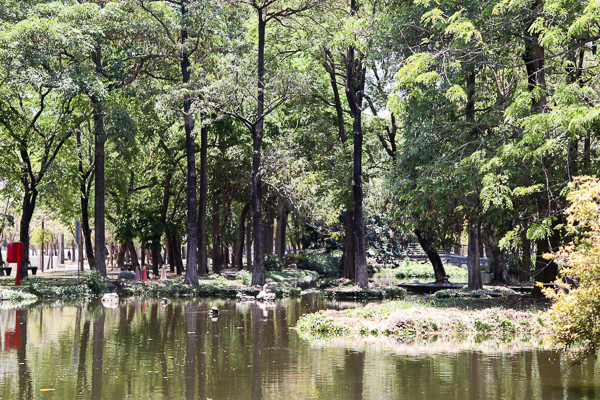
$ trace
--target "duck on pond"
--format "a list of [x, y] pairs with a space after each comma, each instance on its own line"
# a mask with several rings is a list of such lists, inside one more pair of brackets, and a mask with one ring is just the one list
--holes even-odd
[[276, 295], [275, 293], [267, 292], [267, 288], [268, 286], [269, 285], [265, 284], [262, 291], [257, 295], [256, 299], [262, 301], [275, 301]]
[[210, 311], [211, 316], [213, 316], [214, 317], [219, 315], [219, 311], [217, 307], [213, 306]]

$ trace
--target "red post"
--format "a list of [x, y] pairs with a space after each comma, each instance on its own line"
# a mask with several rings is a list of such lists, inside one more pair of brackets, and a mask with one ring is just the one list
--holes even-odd
[[16, 281], [15, 285], [20, 285], [20, 266], [24, 258], [24, 244], [20, 242], [10, 242], [7, 247], [7, 263], [17, 263], [16, 274]]

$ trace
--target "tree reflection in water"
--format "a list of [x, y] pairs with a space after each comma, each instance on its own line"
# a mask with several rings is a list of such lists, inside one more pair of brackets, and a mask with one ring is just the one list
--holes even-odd
[[[272, 398], [346, 400], [369, 398], [431, 399], [436, 398], [468, 400], [491, 398], [542, 400], [550, 398], [589, 399], [598, 397], [600, 385], [600, 360], [591, 359], [582, 365], [566, 369], [567, 360], [555, 353], [540, 350], [524, 351], [517, 345], [503, 353], [492, 347], [478, 351], [451, 351], [447, 353], [410, 353], [410, 348], [403, 347], [407, 353], [395, 353], [395, 348], [364, 344], [359, 341], [310, 342], [300, 339], [292, 328], [301, 314], [336, 305], [317, 298], [280, 300], [269, 306], [254, 303], [242, 304], [220, 299], [175, 300], [163, 307], [158, 300], [123, 300], [118, 309], [107, 309], [93, 303], [82, 306], [60, 307], [42, 304], [22, 310], [0, 311], [0, 336], [3, 340], [0, 356], [0, 400], [17, 399], [46, 399], [43, 388], [52, 388], [54, 398], [117, 399], [125, 398], [170, 399], [268, 399]], [[208, 311], [215, 305], [221, 310], [218, 320], [212, 321]]]

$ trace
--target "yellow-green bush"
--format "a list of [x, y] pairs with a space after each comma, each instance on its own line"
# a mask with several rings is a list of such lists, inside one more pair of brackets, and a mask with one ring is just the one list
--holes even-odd
[[546, 258], [551, 259], [563, 266], [560, 275], [570, 277], [579, 283], [576, 287], [557, 280], [559, 290], [546, 289], [544, 293], [557, 301], [549, 311], [550, 322], [553, 326], [545, 340], [555, 348], [565, 350], [572, 348], [574, 352], [574, 361], [581, 361], [591, 354], [595, 353], [600, 343], [600, 290], [600, 180], [589, 177], [577, 177], [570, 185], [571, 191], [567, 198], [571, 204], [566, 211], [568, 231], [573, 234], [574, 239], [571, 243], [563, 247], [555, 254], [546, 255]]

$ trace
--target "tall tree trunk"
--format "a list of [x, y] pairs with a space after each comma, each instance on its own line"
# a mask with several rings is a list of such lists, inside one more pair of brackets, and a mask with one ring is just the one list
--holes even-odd
[[25, 192], [23, 199], [22, 215], [20, 225], [20, 240], [24, 246], [24, 259], [20, 266], [20, 277], [22, 278], [27, 277], [28, 272], [27, 268], [29, 260], [29, 253], [30, 241], [29, 228], [35, 208], [38, 193], [37, 189], [34, 187]]
[[249, 219], [246, 229], [246, 238], [247, 242], [246, 247], [246, 257], [247, 259], [246, 268], [248, 271], [252, 271], [252, 224], [249, 222], [252, 222], [252, 216], [250, 212]]
[[354, 280], [355, 276], [354, 257], [355, 257], [354, 240], [353, 217], [353, 210], [348, 208], [347, 208], [345, 216], [345, 241], [343, 254], [341, 260], [340, 260], [343, 278]]
[[273, 254], [273, 239], [274, 219], [273, 215], [269, 213], [266, 213], [263, 228], [263, 254]]
[[[362, 163], [363, 132], [362, 131], [362, 103], [364, 95], [366, 70], [360, 59], [355, 57], [355, 49], [350, 45], [347, 50], [346, 63], [346, 96], [353, 120], [353, 178], [352, 182], [353, 194], [353, 221], [355, 257], [355, 281], [358, 286], [363, 287], [368, 287], [368, 280], [366, 258], [366, 248], [363, 218]], [[358, 12], [358, 4], [355, 0], [351, 0], [351, 15], [356, 15]]]
[[127, 248], [131, 257], [131, 261], [132, 265], [135, 269], [140, 267], [138, 259], [136, 250], [132, 240], [128, 240], [126, 241], [127, 245]]
[[433, 249], [434, 240], [432, 235], [417, 229], [415, 230], [415, 234], [420, 245], [423, 249], [428, 257], [432, 265], [434, 270], [435, 280], [436, 283], [448, 283], [448, 278], [444, 267], [438, 252]]
[[168, 245], [167, 247], [168, 259], [171, 274], [172, 273], [174, 273], [176, 264], [175, 263], [175, 258], [174, 254], [175, 248], [177, 244], [174, 238], [174, 235], [169, 231], [171, 230], [167, 230], [166, 233]]
[[[190, 112], [191, 110], [192, 100], [187, 94], [184, 100], [184, 122], [186, 138], [187, 172], [187, 215], [188, 219], [187, 226], [187, 253], [185, 283], [190, 285], [198, 283], [197, 247], [198, 229], [197, 204], [197, 191], [195, 153], [195, 142], [193, 134], [194, 124], [194, 120]], [[182, 81], [185, 86], [190, 80], [190, 61], [187, 47], [188, 35], [187, 29], [182, 29], [181, 33], [182, 51], [182, 59], [181, 63], [182, 77]], [[182, 2], [181, 12], [184, 17], [187, 13], [187, 8], [188, 0]]]
[[583, 166], [583, 175], [587, 175], [591, 174], [590, 166], [591, 148], [591, 140], [590, 136], [591, 132], [588, 132], [585, 137], [584, 142], [583, 163], [582, 168]]
[[558, 265], [552, 260], [548, 260], [543, 257], [544, 254], [549, 253], [557, 248], [560, 241], [560, 238], [556, 230], [551, 237], [542, 239], [537, 242], [536, 263], [536, 269], [534, 277], [535, 282], [550, 283], [554, 282], [556, 280], [558, 273]]
[[239, 270], [243, 270], [243, 254], [244, 250], [245, 228], [245, 221], [247, 218], [248, 211], [250, 210], [250, 203], [246, 203], [246, 204], [242, 210], [239, 223], [238, 242], [235, 252], [235, 267]]
[[266, 23], [265, 14], [266, 10], [261, 7], [258, 11], [258, 32], [257, 99], [257, 122], [253, 130], [253, 150], [252, 173], [252, 202], [253, 224], [254, 258], [252, 280], [252, 285], [262, 286], [265, 282], [265, 270], [263, 254], [262, 231], [262, 180], [259, 172], [261, 164], [261, 151], [264, 122], [263, 116], [264, 110], [264, 57], [265, 43]]
[[468, 220], [468, 254], [467, 258], [468, 278], [468, 287], [473, 290], [482, 289], [483, 285], [480, 265], [479, 248], [480, 239], [479, 236], [479, 223], [474, 220]]
[[127, 243], [126, 242], [122, 242], [119, 247], [117, 258], [117, 267], [121, 269], [125, 268], [124, 267], [124, 263], [125, 253], [127, 247]]
[[353, 222], [355, 257], [355, 281], [358, 286], [367, 288], [368, 284], [366, 257], [366, 250], [365, 235], [363, 221], [363, 210], [362, 205], [363, 201], [362, 184], [362, 144], [363, 138], [361, 124], [361, 115], [355, 116], [353, 127], [354, 135], [354, 156], [353, 179], [353, 197], [354, 202], [353, 207]]
[[94, 250], [92, 245], [91, 230], [89, 225], [88, 204], [88, 199], [86, 196], [82, 196], [81, 199], [82, 214], [81, 229], [82, 232], [90, 270], [94, 270], [95, 266]]
[[175, 244], [175, 245], [173, 249], [174, 261], [176, 269], [176, 274], [179, 276], [183, 274], [183, 270], [184, 270], [183, 266], [182, 255], [182, 248], [180, 239], [178, 235], [177, 234], [173, 234], [173, 240]]
[[206, 234], [206, 219], [207, 197], [207, 145], [208, 127], [204, 125], [201, 129], [200, 169], [200, 184], [198, 222], [198, 275], [204, 277], [208, 275], [207, 255]]
[[531, 262], [531, 243], [527, 236], [527, 231], [522, 229], [521, 236], [522, 248], [522, 252], [521, 267], [519, 273], [519, 282], [529, 282], [530, 278]]
[[[94, 135], [95, 139], [94, 172], [94, 186], [95, 190], [94, 195], [94, 225], [95, 231], [94, 240], [95, 254], [88, 251], [88, 262], [93, 259], [93, 264], [95, 268], [102, 276], [106, 276], [105, 249], [105, 178], [104, 174], [105, 166], [105, 141], [103, 105], [101, 100], [93, 98], [92, 102], [94, 106]], [[96, 61], [97, 69], [102, 70], [101, 59], [102, 56], [99, 48], [96, 54]]]
[[285, 257], [286, 233], [287, 217], [287, 210], [286, 205], [284, 199], [279, 199], [278, 210], [278, 215], [276, 227], [275, 249], [275, 253], [282, 261]]
[[223, 259], [221, 249], [221, 243], [220, 220], [220, 203], [216, 195], [213, 204], [212, 227], [212, 259], [213, 273], [218, 274], [221, 272]]
[[[530, 34], [530, 27], [528, 27], [525, 34], [527, 38], [525, 45], [525, 51], [521, 57], [524, 61], [528, 77], [529, 90], [532, 91], [536, 89], [540, 89], [540, 95], [532, 99], [532, 108], [538, 112], [542, 112], [545, 107], [547, 102], [546, 97], [546, 88], [544, 59], [545, 55], [544, 49], [539, 43], [539, 33]], [[535, 0], [536, 5], [534, 7], [541, 4], [541, 0]]]
[[504, 254], [500, 248], [498, 240], [496, 237], [494, 228], [490, 226], [486, 226], [484, 230], [486, 234], [489, 246], [491, 250], [493, 261], [493, 265], [492, 278], [491, 283], [496, 284], [500, 284], [504, 285], [509, 284], [507, 269], [506, 268]]

